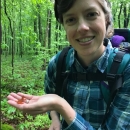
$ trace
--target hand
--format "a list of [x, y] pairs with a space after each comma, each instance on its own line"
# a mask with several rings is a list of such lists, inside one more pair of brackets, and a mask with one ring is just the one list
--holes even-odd
[[50, 126], [49, 130], [61, 130], [61, 124], [59, 120], [55, 120], [54, 122], [53, 120]]
[[[33, 115], [42, 114], [48, 111], [54, 110], [54, 106], [57, 101], [59, 97], [60, 96], [58, 96], [54, 94], [50, 94], [39, 96], [35, 96], [27, 94], [19, 93], [15, 94], [17, 93], [10, 93], [7, 98], [8, 99], [8, 103], [12, 106], [20, 110], [21, 110], [26, 113]], [[27, 102], [28, 101], [30, 102]]]
[[27, 113], [31, 115], [35, 115], [42, 114], [48, 111], [56, 111], [61, 114], [61, 115], [65, 120], [69, 125], [73, 120], [75, 118], [75, 114], [76, 114], [72, 107], [69, 105], [67, 101], [57, 95], [53, 94], [48, 94], [40, 96], [36, 96], [27, 94], [19, 93], [15, 94], [17, 93], [10, 93], [7, 98], [8, 99], [8, 103], [12, 106], [18, 109], [24, 111], [22, 112]]
[[55, 111], [51, 111], [50, 113], [52, 121], [51, 125], [50, 126], [49, 130], [61, 130], [61, 123], [59, 117], [60, 119], [60, 115]]

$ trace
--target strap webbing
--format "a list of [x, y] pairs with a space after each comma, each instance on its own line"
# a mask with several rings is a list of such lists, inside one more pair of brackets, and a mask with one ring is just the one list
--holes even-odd
[[[90, 74], [82, 73], [63, 73], [66, 67], [66, 61], [65, 59], [69, 49], [71, 48], [69, 47], [66, 48], [65, 47], [59, 56], [57, 63], [57, 67], [56, 82], [56, 89], [55, 94], [59, 95], [60, 96], [64, 96], [65, 99], [67, 99], [67, 84], [68, 78], [72, 80], [79, 81], [90, 80], [94, 81], [98, 81], [107, 80], [109, 82], [110, 90], [111, 93], [109, 101], [107, 105], [107, 108], [105, 113], [104, 118], [102, 122], [101, 127], [104, 127], [106, 119], [107, 119], [107, 114], [108, 114], [111, 103], [113, 100], [116, 94], [118, 87], [119, 89], [122, 85], [122, 75], [120, 74], [117, 75], [117, 73], [119, 66], [122, 61], [123, 57], [125, 54], [125, 52], [119, 51], [116, 54], [116, 55], [113, 60], [110, 70], [109, 74], [103, 74], [99, 72], [97, 73], [88, 73]], [[67, 76], [61, 76], [65, 74]]]
[[119, 66], [122, 61], [123, 57], [126, 53], [127, 52], [118, 51], [113, 60], [113, 64], [111, 66], [110, 72], [108, 73], [115, 74], [116, 74], [118, 70]]
[[[122, 87], [122, 77], [119, 78], [114, 80], [110, 82], [109, 83], [110, 91], [110, 95], [106, 110], [103, 120], [101, 126], [103, 128], [105, 124], [109, 110], [111, 103], [113, 100], [116, 94], [118, 89], [121, 87]], [[116, 74], [118, 70], [119, 66], [122, 61], [123, 57], [125, 54], [125, 52], [120, 51], [119, 50], [113, 60], [110, 70], [110, 72], [108, 73], [112, 74]]]
[[95, 72], [97, 73], [87, 72], [83, 73], [77, 72], [70, 72], [69, 77], [68, 78], [74, 81], [79, 81], [77, 82], [82, 81], [86, 81], [84, 80], [93, 81], [112, 81], [121, 77], [123, 75], [119, 74], [110, 74], [102, 73], [99, 71]]
[[55, 94], [56, 94], [60, 96], [61, 96], [61, 94], [63, 87], [62, 89], [63, 80], [65, 79], [61, 79], [64, 77], [61, 77], [61, 75], [64, 69], [65, 69], [66, 63], [65, 64], [66, 60], [65, 59], [68, 52], [68, 50], [72, 47], [68, 46], [70, 47], [63, 48], [63, 49], [60, 54], [58, 58], [57, 65], [56, 80], [56, 87]]

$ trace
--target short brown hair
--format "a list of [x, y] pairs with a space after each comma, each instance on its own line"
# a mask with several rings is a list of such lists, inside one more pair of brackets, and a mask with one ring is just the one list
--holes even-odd
[[[106, 37], [108, 38], [112, 36], [114, 31], [112, 30], [114, 30], [113, 27], [113, 20], [111, 10], [111, 6], [109, 1], [107, 0], [96, 0], [100, 3], [99, 4], [101, 7], [106, 17], [107, 22], [106, 27]], [[55, 0], [54, 8], [56, 20], [60, 23], [63, 24], [63, 13], [67, 12], [73, 5], [76, 0]]]

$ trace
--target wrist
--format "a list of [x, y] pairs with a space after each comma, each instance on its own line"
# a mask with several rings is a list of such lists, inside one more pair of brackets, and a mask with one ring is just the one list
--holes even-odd
[[59, 113], [61, 114], [61, 115], [65, 120], [69, 125], [74, 119], [76, 115], [75, 111], [73, 109], [66, 100], [60, 97], [54, 106], [55, 110]]
[[59, 113], [58, 113], [55, 111], [51, 111], [50, 114], [52, 120], [60, 120], [60, 117]]

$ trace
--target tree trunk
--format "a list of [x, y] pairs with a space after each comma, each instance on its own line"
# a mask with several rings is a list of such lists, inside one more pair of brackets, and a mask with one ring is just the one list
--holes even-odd
[[[14, 47], [14, 41], [13, 37], [14, 37], [12, 25], [12, 22], [9, 16], [8, 15], [6, 7], [6, 0], [4, 0], [4, 10], [7, 17], [9, 21], [9, 27], [11, 34], [11, 43], [12, 47], [11, 45], [12, 49], [12, 63], [11, 61], [12, 69], [12, 76], [14, 72], [14, 49], [13, 51]], [[13, 4], [13, 1], [12, 2]]]
[[51, 10], [48, 10], [48, 47], [50, 50], [51, 46], [51, 20], [52, 14]]
[[[0, 24], [0, 44], [2, 44], [2, 30], [1, 21]], [[0, 56], [2, 53], [2, 48], [0, 46]]]
[[128, 27], [130, 19], [130, 3], [128, 9], [127, 22], [127, 27]]
[[122, 11], [123, 3], [121, 3], [120, 10], [118, 16], [118, 25], [120, 29], [121, 27], [120, 20], [120, 16]]
[[125, 4], [124, 6], [124, 10], [123, 8], [124, 16], [124, 28], [127, 28], [127, 14], [126, 9], [127, 11], [126, 6]]
[[20, 4], [20, 14], [19, 18], [20, 16], [19, 29], [20, 36], [19, 43], [19, 54], [22, 59], [23, 52], [22, 39], [22, 34], [21, 36], [22, 30], [22, 23], [21, 16], [22, 18], [21, 13], [21, 1]]
[[43, 35], [42, 30], [41, 17], [40, 13], [41, 11], [40, 12], [41, 8], [39, 4], [37, 5], [38, 11], [38, 24], [39, 36], [39, 41], [42, 45], [43, 40], [42, 39]]

